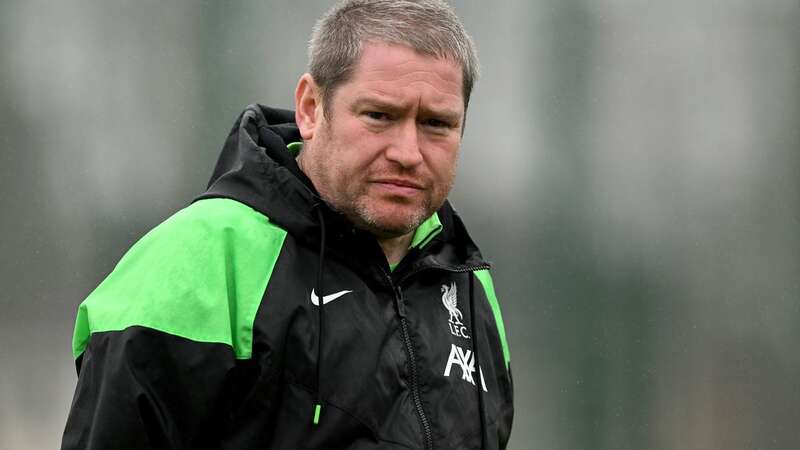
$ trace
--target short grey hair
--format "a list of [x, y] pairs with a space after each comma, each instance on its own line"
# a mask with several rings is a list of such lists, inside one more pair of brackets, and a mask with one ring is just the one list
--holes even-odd
[[342, 0], [318, 20], [313, 29], [309, 45], [309, 71], [320, 90], [324, 112], [327, 118], [331, 99], [337, 86], [349, 80], [359, 59], [363, 43], [371, 41], [405, 45], [422, 54], [450, 60], [460, 65], [462, 72], [462, 92], [466, 111], [472, 89], [478, 77], [479, 67], [475, 45], [451, 7], [442, 0]]

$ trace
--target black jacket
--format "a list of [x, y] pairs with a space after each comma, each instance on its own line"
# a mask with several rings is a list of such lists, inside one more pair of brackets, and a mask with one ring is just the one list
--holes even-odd
[[409, 253], [392, 272], [374, 236], [356, 229], [322, 202], [296, 164], [289, 143], [301, 141], [291, 112], [252, 105], [241, 114], [227, 139], [207, 192], [146, 235], [128, 251], [111, 274], [79, 307], [73, 344], [79, 378], [62, 445], [63, 449], [493, 449], [506, 447], [512, 421], [512, 384], [507, 343], [489, 269], [449, 203], [418, 228]]

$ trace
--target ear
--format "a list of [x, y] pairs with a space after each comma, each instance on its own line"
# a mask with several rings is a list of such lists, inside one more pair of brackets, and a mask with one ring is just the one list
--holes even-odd
[[319, 125], [322, 114], [322, 104], [319, 89], [313, 78], [309, 73], [305, 73], [299, 80], [296, 88], [295, 97], [295, 118], [301, 135], [304, 140], [308, 140], [312, 139], [316, 128]]

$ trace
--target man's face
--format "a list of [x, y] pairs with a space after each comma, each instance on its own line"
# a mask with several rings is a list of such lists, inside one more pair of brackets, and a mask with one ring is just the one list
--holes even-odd
[[[419, 54], [409, 47], [379, 43], [365, 43], [362, 47], [361, 57], [350, 80], [338, 86], [330, 101], [328, 119], [323, 115], [320, 101], [313, 110], [313, 121], [297, 120], [306, 143], [300, 157], [300, 165], [322, 197], [356, 225], [381, 237], [395, 237], [411, 232], [442, 205], [453, 184], [464, 115], [461, 68], [454, 62]], [[303, 103], [298, 100], [298, 118], [302, 116]]]

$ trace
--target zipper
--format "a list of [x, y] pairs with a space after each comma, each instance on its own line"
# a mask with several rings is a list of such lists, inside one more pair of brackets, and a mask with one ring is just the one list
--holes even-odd
[[410, 382], [412, 397], [424, 435], [424, 446], [425, 450], [433, 450], [433, 442], [431, 426], [423, 407], [419, 387], [416, 356], [412, 339], [408, 327], [408, 320], [406, 316], [405, 304], [402, 293], [401, 284], [410, 277], [423, 271], [430, 269], [437, 269], [454, 273], [462, 273], [491, 268], [488, 264], [481, 264], [481, 265], [459, 268], [455, 268], [443, 266], [427, 266], [417, 269], [406, 274], [395, 284], [389, 274], [382, 270], [387, 281], [394, 294], [398, 314], [400, 318], [401, 331], [408, 358], [409, 358]]
[[406, 316], [405, 306], [400, 286], [394, 284], [388, 274], [384, 273], [389, 284], [393, 291], [400, 321], [402, 336], [409, 362], [411, 394], [424, 435], [424, 446], [425, 450], [433, 450], [433, 443], [431, 426], [423, 407], [419, 390], [419, 385], [416, 356], [412, 339], [408, 327], [408, 320]]

